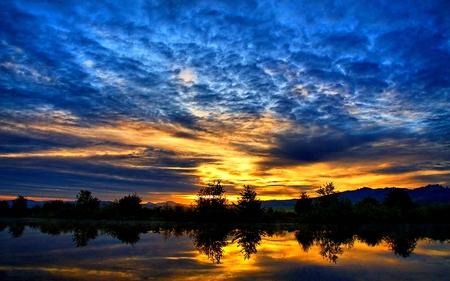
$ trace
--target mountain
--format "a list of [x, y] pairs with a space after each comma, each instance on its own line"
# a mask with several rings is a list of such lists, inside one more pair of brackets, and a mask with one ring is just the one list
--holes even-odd
[[[438, 184], [434, 184], [414, 189], [404, 189], [415, 203], [423, 205], [423, 204], [444, 203], [450, 203], [450, 188]], [[359, 189], [351, 191], [346, 191], [339, 193], [339, 198], [342, 199], [346, 198], [350, 200], [354, 203], [363, 199], [366, 197], [373, 197], [382, 202], [386, 194], [397, 187], [389, 187], [378, 189], [373, 189], [369, 187], [364, 187]], [[277, 209], [293, 210], [297, 199], [292, 199], [288, 200], [274, 200], [262, 201], [262, 207], [271, 207]]]
[[[420, 204], [446, 203], [450, 203], [450, 188], [440, 185], [436, 184], [434, 185], [430, 185], [414, 189], [404, 189], [415, 203]], [[341, 192], [339, 195], [340, 199], [346, 198], [351, 200], [352, 202], [356, 202], [361, 200], [366, 197], [373, 197], [381, 202], [384, 198], [387, 193], [396, 188], [397, 187], [389, 187], [381, 189], [373, 189], [368, 187], [364, 187], [358, 190]]]
[[167, 202], [163, 202], [155, 203], [149, 202], [145, 204], [141, 205], [144, 207], [149, 208], [159, 207], [163, 207], [167, 205], [172, 207], [178, 205], [182, 205], [184, 204], [179, 204], [173, 201], [165, 201]]
[[278, 209], [293, 210], [297, 199], [290, 199], [288, 200], [273, 200], [261, 201], [261, 207], [267, 208], [268, 207], [275, 208], [273, 209]]

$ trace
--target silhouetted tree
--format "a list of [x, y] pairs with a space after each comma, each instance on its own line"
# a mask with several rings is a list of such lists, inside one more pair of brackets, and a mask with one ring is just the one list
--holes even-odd
[[413, 208], [414, 204], [412, 200], [406, 191], [402, 189], [395, 188], [387, 193], [383, 201], [383, 204], [388, 207], [395, 208], [400, 210], [403, 212], [407, 211]]
[[196, 209], [203, 215], [205, 219], [219, 219], [218, 215], [221, 214], [223, 215], [227, 208], [227, 200], [224, 194], [225, 192], [224, 188], [221, 184], [220, 179], [211, 183], [209, 183], [207, 187], [200, 189], [197, 195], [195, 202]]
[[8, 216], [9, 212], [9, 205], [7, 201], [3, 200], [4, 201], [0, 201], [0, 217], [4, 217]]
[[238, 204], [233, 204], [238, 214], [240, 219], [253, 221], [258, 220], [262, 216], [261, 201], [256, 198], [257, 194], [249, 185], [244, 185], [244, 190], [240, 192], [241, 197], [238, 200]]
[[328, 183], [323, 186], [319, 187], [319, 188], [316, 192], [318, 193], [320, 197], [318, 199], [321, 204], [323, 204], [327, 205], [332, 203], [338, 200], [338, 193], [334, 190], [335, 188], [334, 184], [331, 182], [329, 183]]
[[300, 197], [297, 201], [294, 207], [295, 212], [298, 214], [301, 214], [310, 211], [312, 206], [312, 200], [306, 191], [302, 191]]
[[120, 199], [115, 201], [115, 203], [119, 212], [123, 214], [128, 216], [135, 215], [139, 215], [139, 212], [142, 208], [141, 201], [142, 203], [142, 198], [138, 195], [135, 193], [126, 196]]
[[11, 210], [14, 216], [21, 217], [26, 216], [28, 212], [27, 202], [27, 198], [21, 195], [18, 195], [14, 201], [13, 199]]
[[76, 196], [76, 201], [77, 207], [83, 210], [88, 211], [95, 211], [99, 209], [100, 204], [100, 200], [96, 197], [93, 196], [91, 191], [87, 190], [80, 190], [78, 194]]

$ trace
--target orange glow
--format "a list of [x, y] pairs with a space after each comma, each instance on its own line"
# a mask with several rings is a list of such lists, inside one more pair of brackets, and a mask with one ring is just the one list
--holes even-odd
[[[212, 116], [219, 122], [213, 125], [205, 118], [200, 118], [199, 123], [206, 130], [192, 132], [180, 126], [168, 124], [157, 124], [129, 121], [123, 121], [92, 127], [82, 127], [69, 125], [66, 123], [74, 118], [69, 112], [53, 112], [47, 109], [42, 114], [61, 121], [49, 123], [37, 117], [35, 122], [29, 124], [9, 123], [5, 129], [19, 134], [24, 130], [46, 133], [55, 133], [84, 138], [87, 143], [119, 143], [123, 146], [117, 146], [105, 144], [79, 148], [53, 149], [31, 152], [0, 154], [0, 159], [32, 157], [47, 158], [61, 157], [80, 158], [88, 158], [108, 156], [130, 156], [112, 160], [95, 160], [113, 166], [145, 170], [150, 168], [178, 170], [181, 174], [195, 176], [198, 180], [197, 184], [199, 188], [216, 179], [222, 179], [226, 186], [233, 187], [227, 190], [226, 196], [233, 202], [237, 199], [239, 190], [244, 185], [249, 185], [255, 188], [260, 198], [264, 200], [275, 199], [289, 199], [298, 197], [302, 190], [312, 190], [328, 182], [333, 182], [338, 191], [352, 190], [367, 186], [375, 188], [394, 186], [413, 188], [429, 183], [416, 180], [417, 176], [446, 174], [446, 171], [420, 171], [398, 174], [386, 174], [370, 172], [379, 169], [387, 168], [397, 163], [388, 158], [382, 161], [362, 160], [350, 162], [331, 162], [307, 163], [285, 166], [262, 167], [261, 163], [270, 160], [270, 156], [263, 153], [252, 153], [251, 151], [265, 151], [276, 147], [275, 134], [291, 131], [300, 132], [305, 129], [286, 120], [267, 114], [257, 118], [244, 115], [221, 114], [212, 112], [196, 112], [201, 116]], [[155, 150], [170, 151], [179, 159], [206, 159], [210, 160], [189, 168], [173, 166], [153, 166], [152, 160], [154, 156], [145, 152], [148, 146]], [[195, 198], [195, 194], [175, 193], [156, 193], [141, 194], [143, 201], [162, 202], [171, 200], [188, 205]], [[145, 156], [145, 164], [135, 160]], [[406, 162], [415, 160], [411, 159], [401, 159]], [[309, 191], [313, 198], [316, 193]], [[95, 175], [90, 173], [82, 173], [86, 175]], [[193, 137], [182, 137], [195, 134]], [[317, 128], [308, 128], [313, 131]], [[103, 175], [111, 177], [115, 175]]]

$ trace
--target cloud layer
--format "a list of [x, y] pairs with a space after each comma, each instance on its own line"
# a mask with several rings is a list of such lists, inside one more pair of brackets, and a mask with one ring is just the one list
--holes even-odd
[[199, 186], [210, 180], [220, 178], [229, 183], [230, 195], [236, 194], [242, 183], [255, 185], [262, 195], [288, 197], [328, 181], [334, 181], [342, 189], [370, 186], [398, 185], [411, 187], [430, 182], [450, 183], [449, 111], [448, 107], [450, 83], [450, 5], [445, 1], [296, 1], [188, 1], [96, 1], [91, 3], [34, 1], [7, 1], [0, 4], [1, 25], [0, 30], [0, 182], [2, 195], [24, 194], [31, 196], [72, 198], [78, 189], [87, 187], [109, 199], [119, 194], [137, 192], [149, 200], [168, 198], [192, 198]]

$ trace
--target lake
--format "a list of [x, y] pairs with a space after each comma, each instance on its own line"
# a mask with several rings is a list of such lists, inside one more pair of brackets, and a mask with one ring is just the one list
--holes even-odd
[[294, 225], [210, 225], [137, 222], [111, 222], [40, 220], [0, 220], [0, 280], [7, 280], [227, 280], [449, 280], [450, 266], [450, 227], [445, 225], [419, 225], [344, 227], [317, 227]]

